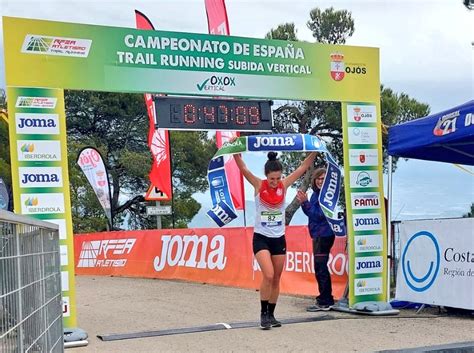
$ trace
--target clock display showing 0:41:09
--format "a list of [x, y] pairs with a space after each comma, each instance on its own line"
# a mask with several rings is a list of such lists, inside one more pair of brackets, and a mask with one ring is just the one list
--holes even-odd
[[271, 101], [245, 100], [213, 99], [166, 97], [155, 97], [154, 99], [157, 119], [156, 123], [157, 127], [172, 130], [226, 130], [249, 131], [271, 131], [272, 127]]
[[[237, 105], [233, 107], [223, 104], [217, 106], [213, 105], [207, 105], [185, 104], [182, 109], [182, 117], [185, 124], [194, 124], [200, 120], [204, 122], [204, 124], [227, 124], [230, 122], [234, 122], [238, 125], [259, 125], [261, 121], [260, 107], [257, 105]], [[180, 108], [176, 109], [175, 107], [170, 107], [172, 111], [177, 111], [178, 115]]]

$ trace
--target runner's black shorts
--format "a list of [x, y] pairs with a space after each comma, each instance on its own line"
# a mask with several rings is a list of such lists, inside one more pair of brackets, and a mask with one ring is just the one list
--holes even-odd
[[253, 240], [253, 253], [256, 254], [261, 250], [268, 250], [271, 255], [286, 255], [286, 240], [284, 235], [278, 238], [274, 238], [268, 237], [259, 233], [254, 233]]

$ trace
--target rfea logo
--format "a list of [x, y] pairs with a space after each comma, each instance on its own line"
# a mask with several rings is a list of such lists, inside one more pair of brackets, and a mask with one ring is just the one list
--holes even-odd
[[88, 57], [89, 51], [91, 47], [92, 41], [88, 39], [67, 38], [26, 34], [21, 51], [23, 53], [36, 54], [51, 55], [66, 56], [81, 57], [85, 58]]

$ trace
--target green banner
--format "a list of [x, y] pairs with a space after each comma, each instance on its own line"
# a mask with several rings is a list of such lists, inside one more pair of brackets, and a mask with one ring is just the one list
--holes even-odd
[[383, 158], [381, 144], [381, 128], [380, 108], [379, 104], [355, 103], [342, 103], [344, 150], [345, 192], [348, 237], [350, 253], [349, 260], [349, 302], [351, 306], [357, 302], [376, 301], [387, 301], [387, 234], [382, 176]]
[[215, 96], [258, 97], [307, 100], [351, 101], [377, 101], [379, 94], [379, 54], [377, 48], [330, 45], [187, 33], [143, 30], [3, 17], [6, 72], [7, 86], [29, 86], [123, 92], [150, 92]]
[[9, 130], [11, 161], [11, 166], [15, 213], [21, 214], [57, 224], [59, 228], [64, 327], [76, 327], [76, 319], [73, 233], [70, 201], [66, 138], [66, 126], [63, 91], [59, 89], [8, 87], [7, 91], [9, 114]]

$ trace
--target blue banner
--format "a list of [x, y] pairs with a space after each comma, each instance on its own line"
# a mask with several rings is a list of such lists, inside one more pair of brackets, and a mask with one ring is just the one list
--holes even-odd
[[261, 135], [240, 137], [234, 141], [224, 144], [217, 152], [209, 164], [208, 171], [208, 178], [213, 208], [206, 213], [212, 219], [221, 227], [227, 224], [237, 217], [230, 193], [224, 166], [224, 155], [230, 155], [245, 152], [285, 151], [298, 152], [319, 152], [325, 155], [328, 163], [327, 172], [320, 195], [319, 201], [327, 219], [333, 230], [336, 235], [341, 236], [346, 235], [344, 220], [337, 217], [336, 207], [338, 202], [341, 185], [341, 172], [338, 165], [328, 151], [324, 143], [316, 136], [305, 134], [270, 134], [266, 135]]

